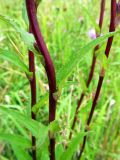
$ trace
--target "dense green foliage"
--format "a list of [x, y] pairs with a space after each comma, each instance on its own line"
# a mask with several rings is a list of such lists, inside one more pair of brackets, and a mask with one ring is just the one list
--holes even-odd
[[[94, 29], [99, 30], [98, 26], [96, 22], [99, 16], [99, 1], [93, 0], [53, 0], [43, 0], [38, 9], [38, 18], [40, 26], [53, 61], [55, 65], [57, 78], [57, 86], [58, 90], [54, 95], [58, 100], [56, 114], [56, 120], [50, 124], [48, 121], [48, 82], [45, 74], [43, 57], [38, 54], [33, 47], [34, 37], [27, 32], [28, 28], [28, 19], [24, 2], [19, 0], [0, 0], [0, 52], [0, 126], [0, 160], [32, 160], [31, 155], [31, 133], [37, 138], [37, 155], [39, 160], [49, 160], [49, 154], [48, 147], [49, 143], [48, 136], [49, 131], [54, 132], [56, 139], [56, 160], [68, 160], [75, 159], [76, 155], [75, 154], [81, 143], [85, 134], [87, 134], [88, 138], [84, 154], [81, 159], [86, 160], [120, 160], [120, 84], [120, 53], [120, 45], [119, 26], [116, 32], [110, 34], [108, 31], [110, 10], [110, 1], [107, 0], [104, 23], [102, 31], [103, 36], [95, 40], [91, 40], [88, 34], [89, 30]], [[29, 72], [28, 63], [28, 49], [35, 51], [36, 63], [37, 95], [37, 104], [33, 107], [33, 111], [37, 114], [37, 121], [31, 119], [30, 94], [30, 88], [28, 79], [33, 75]], [[102, 65], [106, 68], [106, 73], [104, 82], [100, 96], [90, 128], [89, 133], [84, 133], [85, 126], [91, 106], [98, 80], [100, 69]], [[100, 44], [100, 50], [96, 53], [97, 57], [97, 63], [93, 80], [88, 90], [86, 87], [86, 82], [89, 73], [94, 47], [98, 44]], [[85, 92], [85, 98], [81, 106], [78, 120], [73, 133], [73, 137], [71, 141], [68, 139], [72, 122], [79, 97], [83, 89]], [[115, 36], [110, 55], [109, 60], [106, 60], [104, 53], [107, 38], [114, 34]], [[68, 146], [67, 150], [64, 146]]]

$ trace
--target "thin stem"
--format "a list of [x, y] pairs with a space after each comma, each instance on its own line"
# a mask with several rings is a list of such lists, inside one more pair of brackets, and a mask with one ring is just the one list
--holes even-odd
[[[81, 105], [85, 95], [84, 91], [83, 91], [78, 102], [77, 108], [76, 109], [75, 114], [72, 125], [69, 137], [70, 140], [72, 137], [72, 131], [74, 130], [76, 122], [77, 122], [77, 119], [79, 111]], [[91, 70], [90, 70], [88, 79], [86, 85], [87, 85], [87, 89], [88, 88], [92, 80], [94, 72], [96, 61], [96, 55], [95, 54], [98, 49], [99, 49], [99, 45], [97, 46], [96, 46], [93, 53], [93, 57], [92, 61]], [[101, 7], [100, 12], [99, 23], [100, 33], [101, 33], [102, 26], [104, 17], [105, 3], [106, 0], [101, 0]], [[100, 37], [98, 36], [101, 34], [96, 33], [96, 37]]]
[[[36, 81], [35, 66], [35, 57], [33, 52], [29, 50], [28, 54], [29, 60], [29, 71], [33, 73], [31, 74], [33, 74], [31, 79], [29, 80], [30, 84], [31, 94], [31, 116], [33, 120], [36, 120], [36, 116], [34, 112], [32, 112], [32, 108], [36, 103]], [[37, 159], [36, 154], [36, 139], [32, 134], [32, 159], [35, 160]], [[37, 1], [35, 1], [36, 5], [36, 13], [37, 11], [38, 4]], [[30, 26], [29, 27], [29, 33], [32, 33], [32, 30]]]
[[[32, 71], [33, 75], [32, 79], [30, 79], [31, 94], [31, 109], [32, 111], [32, 107], [36, 104], [36, 82], [35, 69], [34, 54], [33, 52], [29, 51], [29, 69], [31, 73]], [[33, 160], [36, 160], [36, 139], [33, 135], [32, 137], [32, 156]], [[31, 115], [32, 119], [36, 120], [34, 119], [36, 119], [36, 115], [32, 112]]]
[[[56, 91], [56, 80], [55, 69], [49, 53], [44, 41], [42, 34], [40, 30], [39, 25], [37, 19], [35, 8], [35, 4], [34, 0], [26, 0], [26, 6], [29, 19], [30, 25], [38, 47], [41, 52], [42, 56], [44, 57], [45, 65], [45, 67], [44, 65], [47, 74], [49, 86], [49, 123], [55, 120], [56, 106], [56, 102], [57, 104], [55, 97], [54, 99], [54, 94]], [[50, 133], [49, 139], [50, 137], [50, 160], [55, 160], [55, 139], [53, 135], [52, 137]]]
[[[95, 108], [97, 104], [98, 99], [99, 97], [103, 82], [105, 74], [105, 71], [103, 67], [102, 66], [100, 77], [99, 75], [99, 79], [96, 92], [92, 105], [88, 120], [87, 121], [87, 126], [85, 130], [85, 132], [89, 131], [86, 129], [89, 128], [91, 122], [95, 109]], [[109, 30], [109, 32], [111, 32], [115, 31], [115, 26], [116, 10], [116, 0], [111, 0], [111, 20]], [[109, 38], [107, 44], [105, 52], [106, 57], [108, 58], [112, 44], [113, 40], [113, 36]], [[80, 159], [85, 148], [86, 143], [87, 139], [87, 136], [84, 136], [84, 138], [80, 153], [80, 155], [78, 157], [79, 160], [80, 160]]]

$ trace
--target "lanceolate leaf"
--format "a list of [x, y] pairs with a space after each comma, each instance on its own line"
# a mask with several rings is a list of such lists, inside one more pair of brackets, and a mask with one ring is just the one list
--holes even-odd
[[41, 97], [39, 102], [38, 100], [38, 103], [33, 106], [32, 111], [35, 113], [37, 113], [42, 106], [45, 105], [46, 101], [47, 102], [49, 96], [47, 92], [42, 98]]
[[28, 74], [30, 73], [28, 67], [27, 66], [17, 53], [14, 52], [9, 50], [1, 49], [0, 47], [0, 57], [5, 59], [6, 60], [7, 60], [17, 66], [23, 71]]
[[120, 31], [115, 31], [117, 32], [112, 32], [104, 35], [92, 41], [87, 44], [82, 48], [78, 51], [79, 52], [75, 54], [71, 54], [71, 57], [70, 55], [69, 59], [63, 67], [58, 71], [57, 75], [57, 79], [58, 87], [68, 78], [68, 75], [69, 77], [75, 67], [82, 61], [83, 61], [83, 60], [88, 52], [89, 52], [89, 50], [93, 48], [97, 45], [105, 41], [107, 38], [112, 36], [120, 32]]
[[13, 134], [12, 136], [12, 134], [0, 133], [0, 141], [3, 141], [7, 143], [15, 145], [14, 144], [17, 146], [21, 147], [25, 149], [26, 147], [26, 149], [30, 149], [31, 148], [31, 144], [30, 140], [22, 137], [23, 136]]
[[101, 67], [102, 67], [106, 70], [108, 67], [108, 60], [105, 54], [103, 53], [99, 53], [101, 54], [96, 54], [97, 59], [100, 61]]
[[34, 50], [33, 44], [35, 43], [35, 40], [33, 35], [27, 32], [18, 25], [17, 22], [16, 22], [12, 19], [6, 16], [4, 16], [0, 14], [0, 19], [12, 26], [20, 35], [24, 42], [28, 47], [30, 50]]
[[85, 92], [87, 91], [87, 88], [86, 83], [82, 76], [79, 77], [81, 78], [79, 78], [82, 90]]
[[[32, 134], [33, 135], [37, 138], [39, 143], [37, 144], [37, 148], [39, 149], [44, 145], [46, 144], [46, 140], [48, 139], [48, 132], [52, 130], [55, 134], [59, 129], [58, 130], [59, 126], [57, 122], [58, 121], [56, 121], [52, 123], [48, 126], [44, 126], [44, 125], [34, 120], [33, 120], [27, 116], [20, 113], [20, 111], [17, 111], [13, 109], [10, 109], [3, 107], [0, 108], [0, 113], [7, 115], [5, 116], [12, 116], [12, 119], [14, 119], [20, 124], [28, 129]], [[9, 112], [9, 115], [8, 114]]]
[[28, 152], [27, 154], [27, 150], [26, 152], [22, 147], [15, 146], [17, 145], [12, 145], [12, 149], [13, 149], [15, 156], [16, 154], [17, 160], [32, 160], [31, 156], [30, 156]]
[[56, 120], [54, 120], [54, 121], [50, 123], [49, 128], [50, 132], [55, 134], [56, 133], [59, 131], [60, 131], [60, 129], [59, 122]]
[[34, 120], [33, 120], [27, 116], [25, 115], [24, 115], [18, 111], [17, 111], [13, 109], [8, 109], [4, 107], [1, 107], [0, 110], [1, 113], [6, 115], [7, 116], [12, 116], [12, 118], [13, 118], [22, 125], [26, 127], [36, 138], [38, 138], [40, 133], [44, 131], [46, 128], [47, 127], [42, 124]]
[[81, 133], [77, 134], [75, 138], [73, 138], [69, 145], [69, 146], [66, 151], [64, 151], [61, 155], [59, 160], [70, 160], [72, 157], [74, 153], [77, 149], [77, 148], [79, 145], [82, 138], [87, 134], [89, 133], [81, 132]]
[[45, 141], [48, 140], [48, 134], [49, 130], [53, 135], [54, 133], [54, 137], [56, 133], [60, 131], [60, 127], [58, 122], [59, 121], [55, 120], [49, 124], [48, 127], [47, 126], [45, 130], [44, 128], [44, 132], [41, 132], [42, 138], [40, 137], [38, 140], [37, 148], [42, 149], [43, 146], [49, 145], [48, 142]]
[[27, 134], [25, 127], [24, 129], [14, 118], [11, 118], [16, 127], [20, 133], [20, 134], [26, 138], [29, 138], [28, 132]]

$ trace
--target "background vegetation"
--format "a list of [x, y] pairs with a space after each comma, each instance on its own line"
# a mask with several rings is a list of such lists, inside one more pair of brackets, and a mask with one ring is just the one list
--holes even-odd
[[[56, 74], [60, 69], [68, 60], [71, 54], [76, 55], [84, 45], [91, 41], [88, 32], [92, 29], [96, 29], [99, 15], [99, 10], [100, 2], [95, 0], [43, 0], [40, 5], [38, 11], [38, 19], [42, 32], [56, 68]], [[103, 87], [100, 95], [99, 102], [96, 108], [93, 120], [91, 124], [87, 144], [82, 159], [85, 160], [120, 160], [120, 81], [120, 38], [119, 34], [116, 34], [110, 55], [109, 60], [105, 62], [106, 68], [106, 74]], [[68, 138], [76, 106], [81, 92], [86, 89], [85, 84], [87, 79], [91, 64], [93, 49], [91, 49], [85, 54], [83, 59], [82, 54], [80, 64], [76, 67], [74, 69], [71, 76], [59, 87], [59, 97], [57, 108], [56, 118], [59, 123], [59, 127], [56, 138], [57, 139], [56, 148], [57, 159], [59, 160], [61, 156], [60, 153], [64, 153], [62, 146], [69, 143]], [[0, 55], [0, 107], [5, 107], [17, 110], [24, 115], [30, 117], [30, 91], [29, 82], [26, 78], [26, 76], [20, 67], [8, 61]], [[0, 160], [14, 160], [18, 159], [25, 160], [20, 155], [23, 150], [22, 146], [20, 152], [20, 144], [16, 145], [15, 137], [10, 137], [10, 134], [18, 134], [27, 138], [31, 136], [27, 130], [31, 131], [30, 126], [24, 128], [23, 122], [19, 123], [17, 119], [27, 120], [19, 117], [6, 110], [4, 111], [0, 110], [0, 141], [1, 139], [0, 148]], [[79, 113], [79, 119], [75, 128], [74, 136], [75, 138], [80, 131], [79, 143], [82, 143], [84, 127], [86, 122], [96, 88], [98, 80], [101, 65], [104, 63], [103, 55], [106, 43], [103, 43], [100, 49], [97, 53], [97, 63], [93, 80], [87, 92]], [[47, 96], [48, 90], [47, 78], [39, 56], [36, 56], [37, 94], [37, 100], [39, 104], [37, 107], [37, 120], [43, 124], [48, 126], [48, 100]], [[10, 25], [1, 20], [0, 21], [0, 48], [7, 49], [10, 51], [14, 51], [19, 54], [24, 58], [24, 62], [28, 65], [28, 59], [27, 48], [20, 36]], [[26, 21], [27, 23], [23, 2], [19, 0], [0, 0], [0, 14], [5, 15], [13, 19], [23, 28], [27, 30]], [[108, 33], [110, 10], [110, 1], [107, 0], [104, 23], [102, 31], [102, 34]], [[41, 156], [41, 160], [48, 160], [46, 142], [37, 148], [44, 147], [44, 152], [40, 154]], [[40, 131], [40, 136], [44, 134], [44, 129]], [[71, 150], [74, 146], [68, 151], [75, 152]], [[21, 142], [19, 140], [18, 143], [22, 143], [22, 139]]]

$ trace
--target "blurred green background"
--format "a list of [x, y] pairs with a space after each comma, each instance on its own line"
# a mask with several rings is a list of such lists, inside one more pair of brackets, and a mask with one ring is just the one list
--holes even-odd
[[[100, 0], [42, 0], [42, 1], [38, 9], [38, 18], [41, 29], [56, 68], [56, 73], [66, 62], [71, 54], [76, 54], [80, 49], [84, 45], [91, 41], [88, 32], [92, 29], [96, 28], [99, 17]], [[107, 65], [106, 75], [98, 103], [91, 126], [91, 130], [82, 159], [85, 160], [120, 160], [120, 37], [118, 33], [114, 39], [109, 59]], [[61, 134], [57, 139], [57, 144], [62, 143], [67, 143], [71, 124], [80, 94], [84, 88], [83, 82], [87, 80], [92, 58], [93, 50], [90, 50], [86, 55], [84, 59], [74, 70], [73, 74], [65, 83], [60, 90], [61, 94], [57, 107], [57, 114], [56, 116], [61, 126]], [[13, 64], [4, 59], [0, 58], [0, 106], [5, 106], [9, 108], [16, 108], [25, 114], [29, 114], [28, 112], [30, 105], [30, 93], [29, 82], [26, 78], [26, 75], [18, 68]], [[9, 25], [0, 20], [0, 48], [16, 51], [23, 55], [26, 63], [28, 65], [27, 47], [21, 39], [18, 33]], [[98, 57], [94, 77], [89, 89], [86, 94], [85, 98], [80, 110], [79, 117], [74, 134], [78, 133], [80, 129], [83, 130], [89, 113], [92, 101], [92, 98], [95, 92], [98, 80], [102, 58], [106, 44], [107, 43], [103, 43], [100, 49], [97, 53]], [[23, 28], [27, 30], [28, 28], [24, 20], [26, 19], [24, 9], [24, 3], [20, 0], [0, 0], [0, 14], [5, 15], [16, 21]], [[37, 100], [40, 101], [48, 91], [47, 80], [44, 69], [38, 56], [36, 59], [37, 91]], [[15, 124], [6, 117], [0, 114], [0, 132], [18, 133], [18, 131]], [[45, 97], [37, 114], [37, 120], [45, 124], [48, 124], [48, 103]], [[12, 151], [11, 146], [5, 143], [0, 143], [0, 155], [5, 157], [10, 160], [14, 160], [16, 159]], [[102, 34], [109, 32], [110, 6], [110, 0], [107, 0], [103, 27], [102, 30]]]

